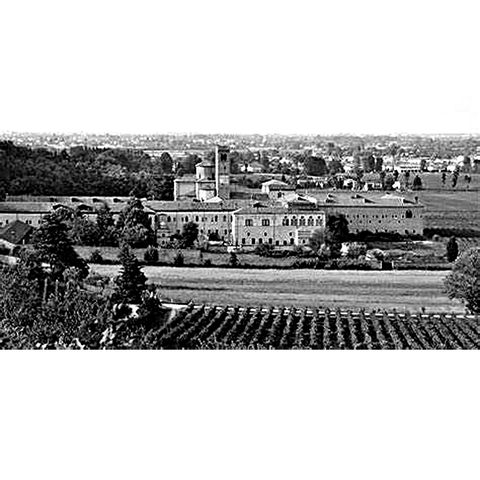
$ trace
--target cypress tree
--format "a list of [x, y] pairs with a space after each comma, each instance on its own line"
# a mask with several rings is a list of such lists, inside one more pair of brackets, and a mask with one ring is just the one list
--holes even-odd
[[128, 303], [140, 303], [141, 301], [142, 292], [146, 289], [146, 282], [147, 280], [136, 257], [129, 246], [126, 242], [122, 247], [119, 256], [121, 264], [121, 271], [119, 276], [115, 279], [116, 287], [114, 297], [117, 301]]
[[448, 262], [453, 262], [457, 259], [458, 255], [458, 244], [455, 237], [451, 237], [448, 242], [446, 248], [446, 253]]
[[117, 241], [116, 234], [115, 224], [112, 213], [110, 209], [106, 203], [98, 210], [96, 222], [99, 238], [99, 244], [103, 246], [113, 246], [117, 245]]

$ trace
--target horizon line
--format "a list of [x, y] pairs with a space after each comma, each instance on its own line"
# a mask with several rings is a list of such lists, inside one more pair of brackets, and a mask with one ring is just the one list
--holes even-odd
[[466, 132], [458, 133], [446, 132], [424, 133], [395, 132], [385, 133], [360, 133], [348, 132], [326, 133], [261, 133], [257, 132], [245, 133], [223, 132], [181, 132], [145, 132], [147, 133], [131, 132], [115, 133], [106, 131], [104, 132], [98, 132], [74, 131], [70, 132], [62, 131], [26, 131], [13, 130], [11, 131], [1, 131], [0, 136], [9, 135], [61, 135], [66, 136], [73, 135], [96, 136], [151, 136], [223, 136], [264, 136], [293, 137], [297, 136], [312, 137], [320, 136], [321, 137], [355, 136], [362, 137], [368, 136], [379, 137], [411, 137], [415, 136], [426, 137], [440, 136], [451, 137], [459, 136], [464, 137], [468, 136], [473, 137], [480, 137], [480, 132]]

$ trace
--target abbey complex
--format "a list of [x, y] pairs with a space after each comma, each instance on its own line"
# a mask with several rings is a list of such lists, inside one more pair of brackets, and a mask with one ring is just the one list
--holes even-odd
[[[417, 235], [423, 233], [423, 206], [415, 200], [410, 200], [395, 193], [343, 191], [299, 190], [279, 180], [270, 180], [263, 183], [261, 189], [252, 194], [246, 195], [232, 190], [230, 182], [230, 153], [228, 147], [216, 146], [214, 160], [204, 159], [196, 165], [196, 174], [174, 179], [174, 201], [143, 200], [143, 205], [150, 217], [160, 246], [169, 242], [171, 236], [182, 231], [183, 226], [190, 221], [198, 224], [199, 236], [207, 239], [213, 237], [229, 245], [250, 249], [262, 244], [283, 247], [307, 245], [314, 231], [324, 229], [329, 214], [343, 214], [347, 220], [349, 231], [354, 234], [365, 230], [374, 233], [387, 232], [405, 235]], [[77, 208], [93, 220], [101, 204], [107, 204], [115, 217], [126, 205], [128, 197], [21, 197], [9, 196], [4, 202], [0, 202], [0, 228], [19, 220], [34, 227], [38, 226], [42, 217], [62, 205]]]

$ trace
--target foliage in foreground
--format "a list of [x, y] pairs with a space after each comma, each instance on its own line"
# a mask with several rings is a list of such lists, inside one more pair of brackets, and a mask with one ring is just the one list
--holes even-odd
[[480, 313], [480, 248], [473, 248], [464, 252], [457, 260], [454, 265], [451, 273], [446, 277], [445, 282], [446, 290], [449, 297], [458, 299], [464, 302], [467, 309], [474, 313]]
[[151, 292], [143, 292], [136, 317], [127, 315], [129, 308], [125, 303], [123, 309], [115, 309], [115, 305], [107, 295], [89, 291], [74, 269], [68, 269], [62, 279], [53, 282], [46, 277], [43, 282], [29, 276], [29, 268], [22, 262], [19, 266], [4, 268], [0, 271], [0, 348], [7, 349], [92, 349], [155, 348], [156, 344], [150, 340], [155, 337], [155, 332], [164, 324], [169, 313]]

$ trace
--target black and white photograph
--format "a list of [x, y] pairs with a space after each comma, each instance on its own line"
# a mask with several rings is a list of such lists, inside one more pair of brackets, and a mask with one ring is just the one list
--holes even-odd
[[[466, 401], [459, 384], [464, 363], [476, 370], [480, 348], [480, 40], [476, 2], [309, 0], [5, 0], [0, 6], [0, 349], [5, 361], [2, 370], [19, 359], [26, 396], [42, 398], [40, 377], [34, 371], [50, 372], [64, 396], [87, 378], [103, 419], [119, 412], [113, 383], [122, 379], [146, 425], [150, 414], [160, 431], [165, 414], [186, 415], [208, 430], [196, 397], [215, 426], [219, 414], [218, 434], [231, 437], [226, 427], [231, 414], [240, 431], [250, 420], [226, 411], [224, 401], [242, 390], [247, 407], [258, 392], [258, 419], [264, 419], [274, 437], [281, 434], [282, 412], [266, 408], [267, 396], [274, 405], [286, 387], [304, 426], [320, 427], [314, 414], [316, 398], [329, 411], [348, 416], [357, 444], [363, 442], [359, 432], [392, 422], [402, 431], [409, 416], [372, 406], [371, 423], [357, 423], [355, 403], [370, 387], [381, 388], [377, 398], [389, 401], [384, 385], [403, 405], [411, 405], [410, 387], [421, 405], [419, 422], [435, 432], [441, 421], [430, 423], [426, 398], [436, 387]], [[314, 478], [314, 445], [296, 450], [298, 471], [289, 462], [289, 448], [253, 439], [249, 450], [260, 464], [262, 445], [278, 457], [272, 470], [217, 453], [229, 466], [208, 475], [205, 455], [174, 456], [179, 469], [87, 471], [70, 458], [62, 478]], [[430, 451], [430, 471], [419, 454], [421, 436], [396, 471], [364, 471], [365, 454], [353, 455], [359, 472], [325, 471], [324, 478], [477, 478], [469, 462], [432, 460], [433, 450], [446, 458], [443, 444]], [[159, 451], [206, 443], [198, 433], [182, 441], [176, 426]], [[340, 437], [322, 436], [324, 450], [333, 441], [337, 466], [350, 458], [339, 454]], [[337, 402], [318, 393], [336, 391], [339, 379], [346, 391]], [[5, 478], [48, 478], [22, 469]], [[87, 414], [66, 413], [73, 427]], [[38, 433], [60, 422], [53, 412], [52, 424], [38, 423]], [[478, 430], [478, 414], [462, 419]], [[468, 401], [478, 404], [478, 392], [469, 391]], [[250, 423], [252, 434], [260, 428], [263, 420]], [[143, 454], [155, 456], [154, 441]], [[389, 466], [396, 460], [387, 453], [382, 457]], [[418, 471], [406, 467], [414, 456]], [[185, 396], [168, 381], [187, 389]]]

